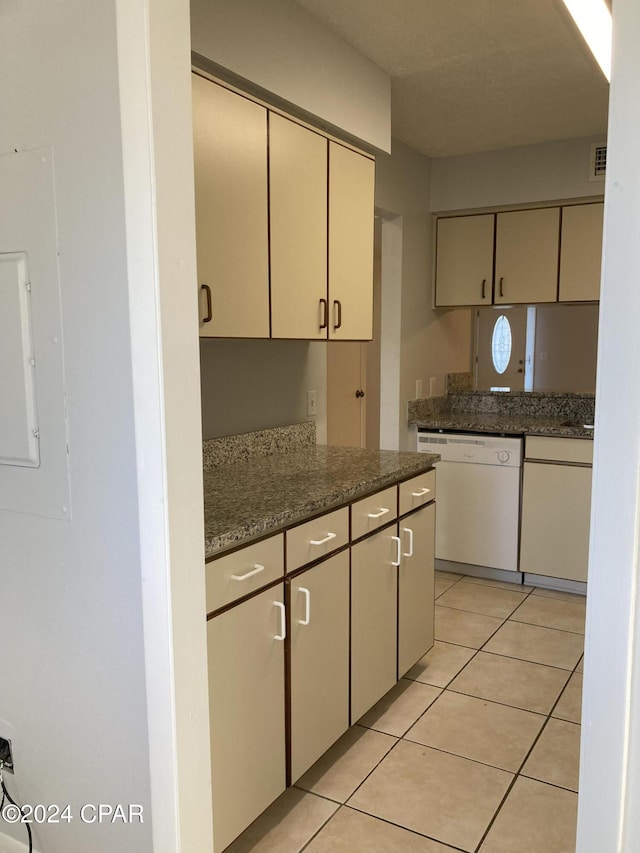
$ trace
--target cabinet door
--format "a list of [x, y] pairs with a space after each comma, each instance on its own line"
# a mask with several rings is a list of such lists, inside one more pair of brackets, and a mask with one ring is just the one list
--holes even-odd
[[272, 338], [326, 339], [327, 335], [326, 321], [327, 311], [327, 139], [275, 113], [269, 113], [270, 246], [271, 274], [271, 306]]
[[224, 850], [285, 788], [284, 643], [280, 638], [282, 626], [283, 584], [279, 584], [212, 619], [207, 623], [212, 775], [215, 850]]
[[494, 253], [494, 230], [495, 216], [491, 214], [438, 219], [437, 225], [436, 274], [436, 292], [435, 303], [436, 307], [441, 307], [492, 304], [492, 294]]
[[541, 209], [514, 211], [496, 214], [496, 250], [494, 303], [499, 304], [553, 302], [557, 300], [559, 236], [559, 208], [545, 208]]
[[367, 711], [396, 683], [397, 650], [397, 569], [393, 564], [399, 554], [395, 538], [397, 529], [395, 525], [354, 544], [351, 551], [351, 720], [353, 724]]
[[291, 703], [291, 782], [295, 782], [349, 727], [349, 551], [345, 550], [290, 581]]
[[[200, 288], [200, 336], [245, 337], [269, 337], [268, 216], [267, 189], [267, 112], [265, 108], [199, 76], [192, 74], [195, 199], [198, 283]], [[205, 286], [209, 289], [210, 299], [208, 304]], [[209, 306], [211, 319], [207, 320]]]
[[588, 204], [563, 207], [562, 213], [559, 297], [560, 301], [594, 301], [599, 299], [600, 290], [603, 222], [603, 203]]
[[524, 475], [521, 540], [520, 571], [579, 581], [587, 581], [592, 471], [589, 467], [570, 466], [524, 462]]
[[334, 142], [329, 141], [329, 338], [337, 340], [368, 340], [372, 338], [373, 307], [373, 257], [375, 164], [373, 160]]
[[434, 644], [434, 558], [435, 536], [435, 503], [431, 504], [401, 519], [399, 523], [402, 546], [402, 560], [399, 571], [398, 629], [398, 676], [402, 677]]

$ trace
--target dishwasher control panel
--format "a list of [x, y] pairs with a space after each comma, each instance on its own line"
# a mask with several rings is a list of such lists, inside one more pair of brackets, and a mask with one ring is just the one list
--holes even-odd
[[442, 461], [446, 461], [510, 467], [520, 467], [522, 460], [522, 439], [509, 437], [462, 434], [438, 433], [419, 431], [417, 437], [417, 452], [431, 452], [440, 454]]

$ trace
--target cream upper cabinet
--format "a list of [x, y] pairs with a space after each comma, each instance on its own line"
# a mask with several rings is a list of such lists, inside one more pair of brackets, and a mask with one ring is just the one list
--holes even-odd
[[327, 139], [278, 114], [269, 113], [270, 250], [271, 272], [271, 308], [272, 338], [326, 339], [327, 308]]
[[329, 245], [328, 338], [336, 340], [367, 340], [372, 338], [373, 306], [373, 252], [375, 161], [337, 143], [329, 141], [329, 219], [328, 223]]
[[201, 336], [320, 340], [368, 340], [372, 338], [374, 199], [375, 161], [370, 158], [213, 81], [192, 74], [196, 234]]
[[269, 302], [267, 148], [267, 109], [198, 75], [192, 75], [195, 197], [198, 284], [200, 288], [200, 335], [223, 337], [270, 337]]
[[487, 214], [445, 218], [437, 220], [436, 285], [435, 303], [436, 307], [447, 307], [492, 304], [492, 296], [494, 252], [494, 214]]
[[556, 207], [498, 213], [496, 217], [496, 247], [494, 304], [504, 304], [555, 302], [557, 297], [560, 209]]
[[603, 202], [588, 204], [562, 207], [562, 217], [559, 292], [559, 301], [595, 301], [599, 299], [600, 291], [603, 221]]

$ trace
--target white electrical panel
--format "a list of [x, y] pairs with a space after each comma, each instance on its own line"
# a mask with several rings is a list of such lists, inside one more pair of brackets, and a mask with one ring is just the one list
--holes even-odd
[[26, 252], [0, 253], [0, 413], [0, 464], [37, 467], [39, 463], [39, 448], [35, 391], [35, 363], [31, 328], [30, 287]]
[[0, 157], [0, 318], [0, 510], [70, 520], [72, 513], [69, 468], [69, 438], [66, 412], [61, 289], [53, 151], [47, 147], [35, 150], [11, 152]]

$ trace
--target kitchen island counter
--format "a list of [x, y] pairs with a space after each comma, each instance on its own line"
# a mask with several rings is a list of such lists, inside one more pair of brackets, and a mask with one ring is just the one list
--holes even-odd
[[255, 538], [275, 532], [319, 513], [332, 509], [429, 470], [439, 458], [438, 454], [372, 450], [316, 445], [270, 455], [257, 455], [244, 461], [218, 465], [204, 469], [205, 544], [205, 559], [217, 557], [225, 550], [248, 542]]

